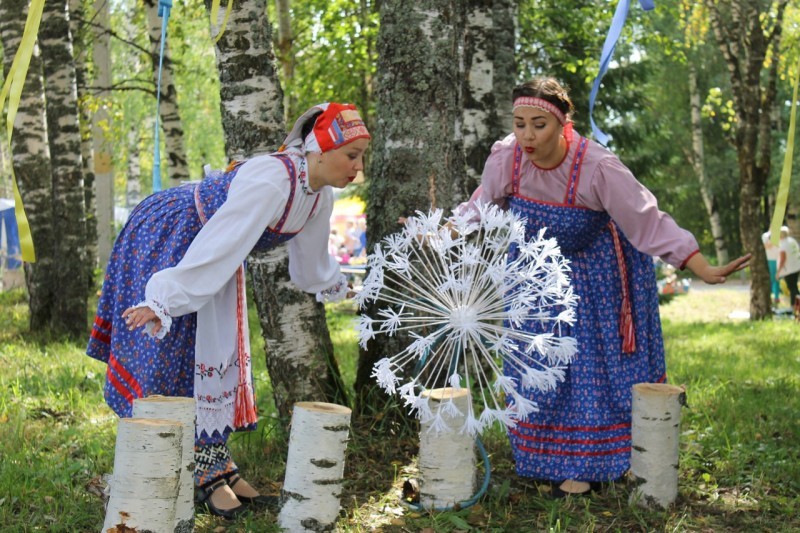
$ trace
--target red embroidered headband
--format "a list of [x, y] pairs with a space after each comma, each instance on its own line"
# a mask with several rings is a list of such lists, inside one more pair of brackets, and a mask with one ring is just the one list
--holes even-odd
[[541, 98], [526, 96], [520, 96], [513, 101], [513, 111], [520, 107], [529, 107], [539, 109], [550, 113], [556, 117], [556, 118], [563, 127], [567, 122], [566, 115], [556, 106], [550, 102]]
[[355, 105], [349, 104], [330, 103], [320, 116], [316, 120], [312, 133], [318, 145], [321, 152], [325, 152], [336, 149], [360, 138], [370, 139], [371, 137]]

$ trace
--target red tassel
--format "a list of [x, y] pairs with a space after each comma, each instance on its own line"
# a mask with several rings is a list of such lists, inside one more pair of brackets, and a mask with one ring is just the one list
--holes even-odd
[[608, 224], [613, 240], [617, 259], [621, 285], [622, 299], [620, 314], [620, 327], [619, 332], [622, 339], [622, 353], [633, 353], [636, 349], [635, 331], [630, 298], [628, 291], [628, 278], [624, 255], [618, 233], [612, 220]]
[[234, 428], [242, 428], [257, 422], [257, 415], [255, 405], [255, 400], [251, 385], [249, 382], [247, 369], [250, 363], [250, 357], [247, 352], [244, 337], [244, 269], [242, 265], [237, 272], [237, 339], [239, 374], [239, 379], [235, 402], [234, 423]]
[[257, 422], [257, 415], [255, 407], [253, 403], [254, 397], [249, 385], [244, 385], [240, 382], [237, 392], [235, 407], [234, 427], [241, 428], [253, 424]]
[[636, 348], [635, 331], [630, 302], [629, 298], [624, 298], [622, 309], [620, 316], [620, 334], [622, 337], [622, 353], [631, 353], [635, 352]]

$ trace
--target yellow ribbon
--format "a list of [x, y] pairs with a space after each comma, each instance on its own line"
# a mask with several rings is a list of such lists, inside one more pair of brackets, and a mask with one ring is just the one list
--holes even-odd
[[[226, 10], [222, 24], [219, 32], [214, 39], [214, 44], [216, 44], [223, 34], [226, 28], [232, 8], [233, 0], [228, 0]], [[218, 18], [218, 14], [220, 5], [220, 0], [213, 0], [211, 10], [211, 18], [212, 24], [215, 24]]]
[[[24, 84], [33, 52], [44, 6], [44, 0], [31, 0], [30, 6], [22, 39], [0, 93], [0, 109], [8, 98], [7, 131], [8, 153], [12, 153], [11, 148], [11, 139], [13, 131], [13, 126], [19, 105]], [[18, 228], [23, 261], [31, 263], [36, 260], [32, 235], [14, 173], [12, 157], [11, 169], [13, 189], [15, 204], [15, 212]]]
[[790, 116], [789, 128], [782, 172], [773, 215], [770, 226], [770, 240], [773, 245], [779, 246], [780, 234], [780, 229], [785, 216], [791, 178], [795, 132], [796, 112], [796, 105], [798, 97], [798, 84], [800, 81], [800, 59], [798, 59], [798, 63], [796, 68]]

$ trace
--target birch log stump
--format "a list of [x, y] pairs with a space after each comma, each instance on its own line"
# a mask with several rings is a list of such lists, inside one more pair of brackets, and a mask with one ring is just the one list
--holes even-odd
[[[425, 391], [422, 396], [427, 396], [432, 404], [453, 401], [462, 415], [454, 417], [444, 417], [450, 431], [439, 432], [431, 429], [431, 422], [421, 424], [419, 458], [419, 486], [421, 506], [426, 509], [444, 508], [469, 499], [474, 495], [476, 471], [476, 461], [473, 437], [461, 432], [471, 398], [467, 389], [456, 389], [447, 387]], [[431, 409], [435, 412], [439, 406], [431, 405]]]
[[132, 414], [134, 418], [159, 419], [170, 419], [178, 421], [183, 425], [179, 482], [175, 512], [175, 525], [173, 533], [189, 533], [194, 531], [194, 476], [195, 464], [194, 457], [196, 406], [194, 399], [185, 397], [171, 397], [155, 395], [142, 398], [134, 399]]
[[346, 445], [349, 435], [351, 412], [349, 408], [334, 404], [318, 402], [299, 402], [294, 405], [293, 411], [284, 485], [282, 491], [283, 504], [278, 519], [281, 527], [291, 532], [310, 531], [332, 531], [339, 512]]
[[173, 531], [181, 461], [182, 424], [174, 420], [123, 418], [119, 421], [115, 452], [114, 473], [111, 479], [111, 492], [102, 532], [119, 533], [134, 530], [140, 533], [149, 532], [160, 533]]
[[666, 384], [640, 383], [632, 386], [632, 437], [631, 472], [635, 486], [630, 496], [630, 502], [646, 507], [656, 507], [664, 509], [674, 502], [677, 496], [678, 473], [679, 436], [681, 413], [681, 407], [685, 402], [685, 390], [681, 387]]

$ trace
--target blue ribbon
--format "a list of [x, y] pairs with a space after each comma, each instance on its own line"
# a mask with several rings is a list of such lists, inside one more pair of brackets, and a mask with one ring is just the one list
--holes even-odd
[[[601, 55], [599, 72], [594, 81], [589, 100], [589, 114], [592, 132], [597, 141], [604, 146], [609, 142], [610, 136], [599, 129], [595, 123], [593, 116], [593, 110], [596, 97], [600, 87], [601, 81], [607, 70], [612, 58], [614, 50], [629, 12], [630, 0], [619, 0], [615, 13], [613, 17], [611, 27], [604, 43]], [[646, 12], [654, 9], [655, 5], [653, 0], [638, 0], [641, 6]]]
[[159, 0], [158, 16], [162, 18], [160, 49], [157, 82], [157, 97], [155, 119], [154, 151], [153, 172], [153, 181], [152, 192], [157, 192], [161, 190], [160, 153], [160, 143], [159, 139], [160, 127], [160, 91], [162, 76], [163, 61], [167, 27], [170, 12], [172, 5], [172, 0]]

